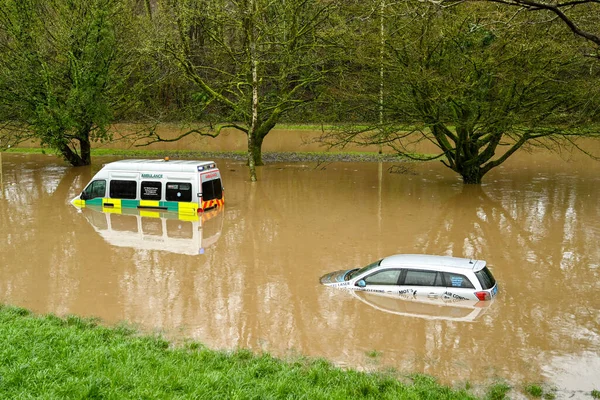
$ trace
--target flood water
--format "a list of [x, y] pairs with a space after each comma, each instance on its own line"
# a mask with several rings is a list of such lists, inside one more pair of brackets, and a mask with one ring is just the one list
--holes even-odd
[[[401, 173], [389, 173], [390, 163], [271, 164], [259, 169], [259, 182], [250, 184], [246, 166], [236, 161], [218, 160], [225, 188], [225, 209], [198, 222], [154, 219], [154, 223], [139, 216], [110, 215], [91, 210], [80, 211], [69, 203], [108, 158], [96, 158], [92, 167], [72, 168], [53, 156], [5, 154], [1, 155], [0, 206], [0, 301], [45, 313], [97, 316], [110, 324], [125, 320], [173, 338], [191, 338], [217, 349], [248, 348], [284, 357], [302, 355], [325, 358], [338, 365], [370, 370], [392, 367], [402, 372], [419, 372], [433, 375], [445, 384], [487, 384], [501, 377], [512, 383], [548, 382], [568, 398], [600, 387], [600, 163], [580, 156], [570, 161], [547, 153], [519, 154], [486, 176], [483, 186], [463, 186], [457, 177], [438, 163], [411, 165]], [[351, 294], [319, 285], [318, 278], [329, 271], [358, 267], [394, 253], [425, 253], [486, 259], [500, 286], [499, 296], [487, 308], [464, 310], [455, 307], [437, 313], [412, 303]]]

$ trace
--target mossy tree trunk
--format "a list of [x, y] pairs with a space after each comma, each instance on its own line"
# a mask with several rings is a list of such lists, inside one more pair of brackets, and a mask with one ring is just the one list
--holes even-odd
[[80, 154], [79, 154], [66, 144], [58, 146], [57, 150], [67, 162], [74, 166], [85, 166], [91, 164], [91, 146], [89, 140], [87, 141], [80, 141]]

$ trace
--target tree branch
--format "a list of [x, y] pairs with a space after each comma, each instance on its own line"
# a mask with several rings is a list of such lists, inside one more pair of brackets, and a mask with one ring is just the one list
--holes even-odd
[[[573, 21], [573, 19], [566, 15], [562, 10], [562, 9], [584, 4], [600, 4], [600, 0], [580, 0], [552, 3], [547, 3], [543, 1], [535, 0], [480, 0], [483, 1], [492, 2], [512, 6], [521, 7], [528, 10], [533, 11], [545, 10], [553, 13], [564, 22], [573, 33], [595, 44], [600, 47], [600, 34], [595, 34], [591, 32], [584, 30]], [[454, 5], [454, 3], [459, 3], [452, 0], [446, 2]]]
[[210, 137], [215, 138], [220, 135], [223, 129], [231, 127], [247, 133], [247, 129], [235, 124], [227, 124], [223, 125], [218, 125], [215, 130], [212, 126], [207, 127], [206, 130], [199, 128], [189, 130], [174, 138], [169, 138], [171, 139], [164, 138], [157, 133], [155, 127], [152, 128], [148, 134], [135, 140], [137, 141], [147, 140], [149, 141], [139, 144], [135, 144], [135, 147], [144, 147], [155, 143], [164, 142], [176, 142], [183, 138], [193, 134], [197, 134], [201, 136], [206, 136]]

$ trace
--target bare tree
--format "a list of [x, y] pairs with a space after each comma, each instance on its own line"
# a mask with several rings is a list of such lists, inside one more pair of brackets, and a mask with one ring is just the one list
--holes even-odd
[[[554, 41], [551, 35], [544, 35], [545, 28], [536, 24], [517, 24], [512, 14], [489, 4], [467, 4], [463, 7], [444, 8], [430, 3], [421, 3], [408, 13], [405, 8], [395, 21], [396, 27], [387, 41], [386, 92], [385, 117], [383, 123], [364, 124], [359, 127], [343, 127], [322, 137], [330, 145], [362, 144], [378, 144], [406, 157], [422, 160], [439, 160], [462, 177], [464, 184], [479, 184], [488, 172], [502, 164], [516, 152], [528, 146], [537, 145], [558, 148], [575, 137], [594, 133], [586, 128], [598, 113], [598, 72], [589, 66], [594, 62], [577, 55], [573, 47]], [[433, 144], [439, 150], [432, 154], [422, 154], [414, 144], [421, 142]], [[371, 102], [365, 101], [365, 106], [378, 110], [381, 104], [376, 93], [371, 93]], [[371, 80], [376, 83], [380, 77], [373, 74]]]
[[[174, 140], [193, 133], [215, 137], [226, 127], [233, 128], [248, 135], [248, 162], [252, 182], [256, 180], [255, 166], [262, 166], [262, 146], [264, 139], [285, 114], [317, 99], [323, 89], [323, 82], [331, 70], [327, 62], [332, 53], [330, 45], [323, 34], [331, 29], [330, 13], [334, 8], [336, 2], [323, 2], [315, 0], [288, 0], [280, 2], [256, 0], [205, 1], [201, 3], [194, 1], [183, 0], [163, 3], [163, 31], [173, 33], [164, 40], [164, 52], [178, 65], [197, 91], [194, 96], [201, 119], [205, 122], [211, 119], [210, 111], [215, 111], [214, 124], [208, 124], [208, 128], [192, 129]], [[165, 140], [155, 135], [153, 140]]]
[[[569, 0], [565, 1], [545, 0], [482, 0], [484, 1], [496, 3], [518, 8], [525, 11], [547, 13], [553, 19], [558, 19], [564, 23], [575, 35], [579, 36], [592, 43], [596, 46], [597, 50], [595, 54], [590, 54], [596, 57], [600, 57], [600, 0]], [[452, 5], [464, 2], [464, 0], [442, 0], [441, 2], [433, 1], [439, 4]]]

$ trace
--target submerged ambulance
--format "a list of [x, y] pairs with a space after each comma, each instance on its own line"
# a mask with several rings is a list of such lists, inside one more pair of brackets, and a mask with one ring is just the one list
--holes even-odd
[[101, 206], [105, 208], [128, 208], [164, 210], [184, 214], [190, 214], [200, 212], [223, 205], [224, 201], [221, 175], [214, 161], [170, 160], [166, 158], [158, 160], [122, 160], [106, 164], [93, 178], [79, 196], [75, 197], [71, 202], [78, 207], [89, 205]]

